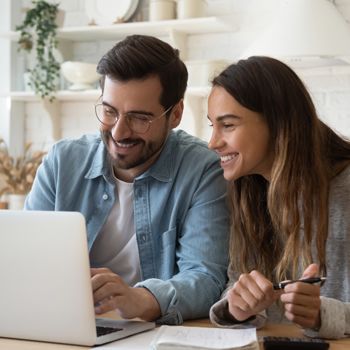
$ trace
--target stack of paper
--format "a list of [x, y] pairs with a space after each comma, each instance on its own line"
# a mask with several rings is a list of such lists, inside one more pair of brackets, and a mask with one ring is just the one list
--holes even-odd
[[255, 328], [243, 329], [233, 329], [211, 328], [196, 327], [174, 326], [162, 326], [153, 340], [150, 346], [150, 350], [174, 350], [178, 349], [185, 350], [233, 350], [237, 349], [252, 350], [259, 350], [259, 347]]

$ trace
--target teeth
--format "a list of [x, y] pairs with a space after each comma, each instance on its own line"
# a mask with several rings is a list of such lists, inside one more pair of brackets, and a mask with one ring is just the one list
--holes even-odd
[[235, 158], [237, 156], [237, 152], [236, 154], [224, 155], [226, 156], [221, 156], [221, 160], [222, 162], [226, 162], [231, 160]]
[[117, 146], [123, 148], [129, 148], [133, 147], [136, 143], [122, 143], [116, 142]]

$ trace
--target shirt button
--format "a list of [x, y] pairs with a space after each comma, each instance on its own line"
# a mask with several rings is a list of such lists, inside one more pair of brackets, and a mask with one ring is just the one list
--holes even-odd
[[106, 194], [103, 194], [102, 199], [104, 200], [106, 200], [110, 197]]
[[140, 198], [142, 195], [142, 190], [139, 188], [137, 188], [135, 192], [135, 194], [136, 198]]
[[145, 234], [144, 234], [140, 237], [142, 237], [142, 241], [145, 242], [146, 242], [147, 238]]

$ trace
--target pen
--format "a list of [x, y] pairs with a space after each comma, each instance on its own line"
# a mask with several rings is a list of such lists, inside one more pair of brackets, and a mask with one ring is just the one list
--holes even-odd
[[326, 281], [326, 277], [313, 277], [309, 278], [295, 280], [285, 281], [280, 282], [272, 287], [276, 290], [280, 289], [284, 289], [285, 286], [292, 283], [299, 282], [307, 283], [312, 284], [321, 282], [321, 285]]

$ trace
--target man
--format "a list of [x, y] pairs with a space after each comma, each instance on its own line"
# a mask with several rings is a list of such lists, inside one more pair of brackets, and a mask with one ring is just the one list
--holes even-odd
[[181, 131], [173, 131], [180, 123], [183, 111], [183, 100], [187, 82], [187, 71], [176, 50], [161, 40], [149, 36], [133, 35], [118, 43], [100, 60], [97, 70], [101, 75], [102, 96], [100, 101], [95, 107], [96, 115], [100, 123], [100, 135], [84, 136], [77, 140], [64, 140], [55, 145], [44, 161], [37, 174], [35, 182], [26, 202], [26, 210], [50, 210], [79, 211], [85, 215], [87, 226], [95, 309], [97, 315], [117, 308], [124, 318], [139, 317], [146, 320], [156, 320], [160, 323], [181, 324], [185, 319], [207, 317], [209, 308], [220, 296], [226, 281], [228, 228], [228, 215], [225, 203], [226, 187], [216, 154], [208, 150], [205, 143]]

